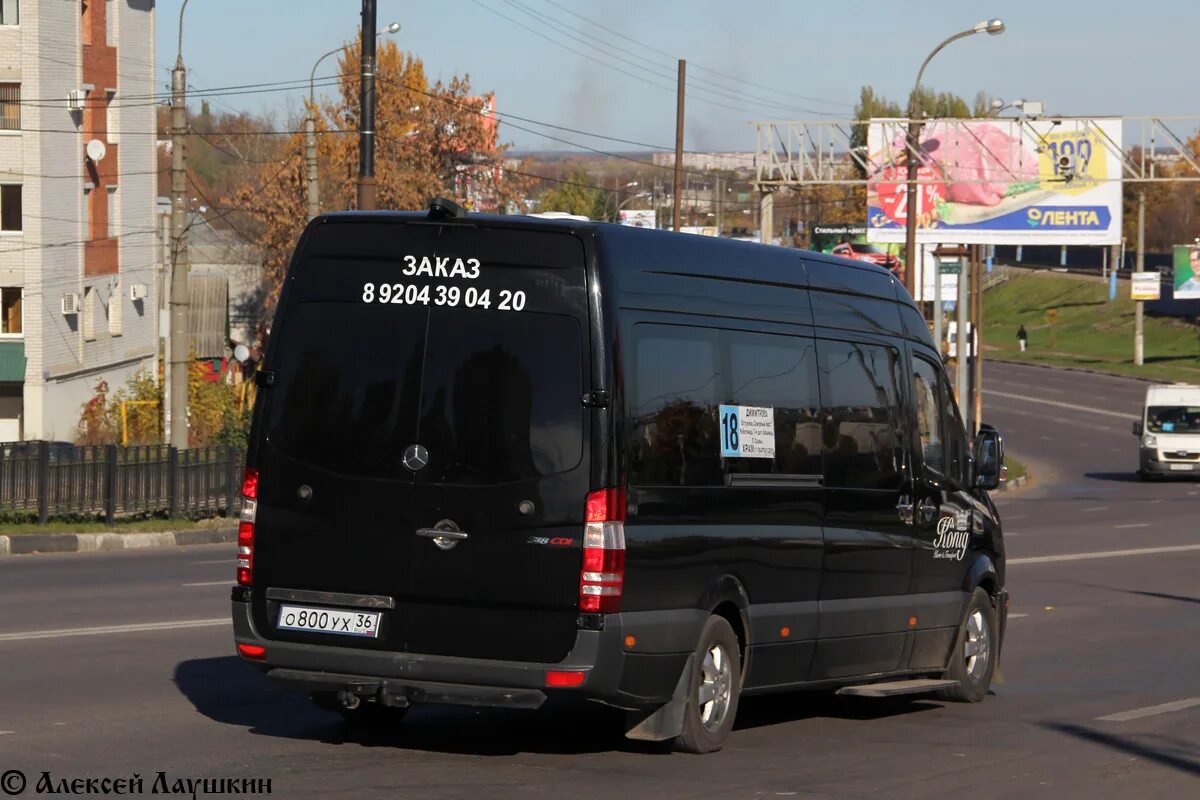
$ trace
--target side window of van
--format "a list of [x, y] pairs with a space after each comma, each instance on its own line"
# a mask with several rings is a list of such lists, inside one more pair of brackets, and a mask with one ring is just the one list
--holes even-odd
[[947, 460], [946, 476], [961, 488], [967, 488], [969, 483], [970, 463], [970, 448], [964, 424], [958, 410], [958, 406], [948, 382], [944, 380], [946, 417], [945, 433]]
[[[822, 453], [816, 354], [813, 340], [802, 337], [642, 323], [634, 326], [632, 341], [625, 351], [632, 356], [631, 381], [630, 477], [633, 485], [724, 486], [727, 474], [820, 474]], [[723, 457], [718, 411], [721, 404], [768, 409], [774, 428], [774, 457]]]
[[634, 326], [631, 347], [625, 351], [633, 356], [633, 368], [626, 374], [633, 378], [631, 412], [630, 472], [634, 485], [715, 486], [722, 484], [717, 416], [721, 383], [718, 332], [714, 329], [683, 326], [639, 324]]
[[943, 393], [936, 368], [929, 362], [918, 357], [913, 359], [914, 389], [913, 395], [916, 418], [916, 431], [923, 463], [925, 467], [944, 475], [946, 471], [946, 450], [944, 434], [945, 426], [942, 413]]
[[818, 340], [822, 401], [827, 414], [824, 435], [825, 481], [827, 486], [846, 488], [892, 489], [900, 486], [903, 455], [902, 425], [898, 390], [901, 365], [899, 352], [889, 347], [851, 342]]
[[822, 471], [820, 412], [815, 341], [807, 338], [725, 330], [721, 335], [722, 353], [727, 362], [728, 383], [722, 403], [772, 409], [775, 435], [775, 458], [726, 458], [724, 467], [728, 473], [763, 474], [820, 475]]

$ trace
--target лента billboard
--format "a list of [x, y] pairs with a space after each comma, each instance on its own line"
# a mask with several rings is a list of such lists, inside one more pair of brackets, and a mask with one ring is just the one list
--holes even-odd
[[[920, 130], [917, 199], [918, 242], [929, 243], [998, 244], [1116, 244], [1121, 239], [1121, 128], [1119, 120], [1051, 119], [991, 119], [983, 120], [930, 120]], [[910, 149], [906, 145], [906, 121], [885, 120], [871, 122], [868, 131], [868, 240], [878, 242], [904, 242], [907, 219], [907, 172]]]

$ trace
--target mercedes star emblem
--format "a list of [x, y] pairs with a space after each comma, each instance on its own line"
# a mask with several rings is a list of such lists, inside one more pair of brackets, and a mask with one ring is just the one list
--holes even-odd
[[403, 456], [403, 465], [412, 472], [416, 472], [424, 468], [428, 463], [429, 458], [427, 449], [422, 444], [413, 444], [408, 447]]

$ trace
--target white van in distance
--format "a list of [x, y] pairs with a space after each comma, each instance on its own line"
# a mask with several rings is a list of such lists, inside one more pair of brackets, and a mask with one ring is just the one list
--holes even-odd
[[1144, 480], [1161, 475], [1200, 475], [1200, 386], [1183, 383], [1148, 386], [1142, 416], [1133, 424], [1133, 434], [1140, 437], [1139, 477]]

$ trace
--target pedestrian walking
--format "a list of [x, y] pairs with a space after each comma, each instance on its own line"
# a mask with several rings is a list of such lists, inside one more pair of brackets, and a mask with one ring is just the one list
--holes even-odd
[[1021, 324], [1017, 333], [1021, 352], [1025, 352], [1027, 348], [1028, 336], [1027, 332], [1023, 324]]

